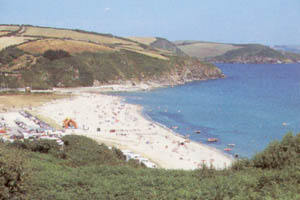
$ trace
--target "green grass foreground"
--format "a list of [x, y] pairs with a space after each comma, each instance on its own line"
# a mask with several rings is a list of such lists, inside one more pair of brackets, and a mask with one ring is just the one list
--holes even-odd
[[191, 171], [155, 169], [147, 169], [135, 162], [126, 162], [121, 152], [114, 148], [110, 150], [104, 145], [99, 145], [91, 139], [81, 136], [64, 136], [65, 148], [61, 149], [55, 142], [47, 141], [32, 142], [28, 141], [10, 144], [0, 143], [0, 199], [11, 199], [50, 200], [100, 199], [201, 199], [205, 200], [210, 199], [284, 199], [288, 200], [300, 199], [300, 134], [294, 136], [290, 133], [285, 136], [281, 142], [273, 142], [266, 149], [249, 160], [241, 160], [235, 163], [232, 168], [219, 171], [207, 168]]

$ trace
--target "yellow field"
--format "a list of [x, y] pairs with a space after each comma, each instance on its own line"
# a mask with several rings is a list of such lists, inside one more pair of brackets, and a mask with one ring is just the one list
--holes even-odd
[[18, 30], [19, 28], [19, 26], [14, 26], [0, 25], [0, 31], [9, 31], [9, 32]]
[[122, 45], [118, 48], [130, 49], [134, 50], [145, 51], [145, 49], [140, 46], [136, 44], [137, 45]]
[[[147, 45], [149, 45], [157, 40], [157, 38], [153, 37], [129, 37], [127, 38], [137, 42]], [[162, 53], [168, 55], [173, 55], [173, 53], [169, 51], [161, 49], [155, 48], [156, 51], [157, 49], [157, 54]], [[141, 50], [142, 51], [146, 51], [147, 53], [147, 50], [146, 50], [141, 47], [137, 48], [128, 46], [127, 44], [126, 47], [133, 49]], [[165, 58], [167, 59], [168, 58], [164, 57]]]
[[138, 50], [129, 48], [124, 48], [124, 49], [135, 52], [146, 55], [152, 57], [165, 60], [169, 60], [169, 58], [168, 58], [157, 53], [158, 52], [143, 51]]
[[111, 44], [121, 43], [122, 44], [133, 44], [135, 43], [113, 37], [109, 37], [98, 35], [86, 33], [82, 33], [70, 30], [55, 29], [51, 28], [30, 27], [26, 27], [26, 29], [24, 33], [21, 34], [23, 35], [38, 36], [50, 37], [61, 38], [70, 38], [74, 40], [87, 41], [91, 41], [96, 43]]
[[156, 38], [154, 37], [128, 37], [128, 39], [130, 39], [134, 41], [136, 41], [143, 44], [149, 45], [155, 41], [156, 41]]
[[[109, 51], [114, 51], [124, 49], [136, 52], [141, 54], [160, 59], [167, 60], [170, 58], [160, 55], [161, 52], [168, 53], [163, 51], [157, 50], [150, 50], [142, 48], [139, 43], [133, 42], [136, 41], [147, 45], [157, 40], [153, 36], [152, 38], [140, 37], [131, 37], [130, 39], [135, 40], [133, 41], [129, 41], [113, 37], [99, 35], [87, 33], [83, 33], [75, 31], [70, 30], [49, 28], [33, 27], [24, 26], [20, 32], [16, 36], [6, 37], [7, 36], [0, 37], [0, 50], [6, 47], [13, 45], [19, 45], [18, 48], [26, 52], [34, 54], [38, 54], [43, 53], [49, 49], [53, 50], [57, 50], [59, 49], [64, 50], [72, 54], [80, 53], [86, 51], [90, 52]], [[8, 28], [17, 30], [18, 26], [13, 27], [7, 26], [0, 26], [0, 34], [1, 32], [1, 27], [3, 30]], [[23, 43], [29, 40], [34, 40], [26, 43]], [[44, 37], [49, 37], [46, 39], [42, 38]], [[17, 68], [20, 66], [16, 66]]]
[[0, 50], [1, 50], [9, 46], [13, 45], [17, 45], [25, 42], [31, 40], [35, 40], [34, 38], [28, 37], [18, 37], [14, 36], [8, 37], [3, 36], [5, 37], [0, 37]]
[[199, 58], [202, 59], [206, 57], [213, 57], [221, 55], [227, 52], [228, 51], [236, 49], [237, 49], [241, 48], [230, 44], [213, 43], [209, 43], [201, 42], [199, 43], [195, 43], [186, 45], [182, 45], [178, 46], [182, 51], [191, 56], [194, 56]]
[[0, 31], [0, 36], [6, 35], [7, 34], [12, 32], [9, 31]]
[[174, 53], [170, 51], [162, 49], [156, 48], [154, 49], [157, 50], [160, 54], [171, 55], [169, 56], [174, 55]]
[[70, 95], [64, 94], [10, 94], [8, 95], [0, 95], [0, 112], [3, 112], [7, 111], [21, 108], [25, 108], [39, 106], [45, 103], [53, 100], [71, 97]]
[[72, 54], [73, 53], [78, 53], [86, 51], [92, 52], [103, 51], [113, 51], [113, 49], [105, 46], [86, 42], [72, 40], [52, 39], [47, 39], [43, 40], [40, 40], [27, 43], [23, 44], [17, 47], [19, 48], [26, 52], [33, 53], [42, 53], [49, 49], [53, 50], [57, 50], [59, 49], [64, 50]]

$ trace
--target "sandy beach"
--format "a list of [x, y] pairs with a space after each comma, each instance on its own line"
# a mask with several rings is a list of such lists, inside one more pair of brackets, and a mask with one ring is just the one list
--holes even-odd
[[213, 166], [218, 169], [221, 169], [230, 166], [233, 160], [228, 156], [217, 150], [208, 146], [185, 139], [171, 130], [163, 127], [145, 118], [142, 114], [142, 107], [135, 105], [125, 103], [121, 97], [112, 96], [100, 94], [85, 93], [82, 93], [72, 98], [53, 101], [35, 109], [39, 114], [52, 118], [60, 125], [65, 118], [71, 118], [76, 121], [78, 125], [78, 129], [69, 129], [73, 134], [82, 135], [92, 138], [99, 142], [125, 150], [130, 150], [143, 156], [149, 159], [160, 167], [167, 169], [181, 169], [190, 170], [199, 168], [204, 164], [208, 166]]

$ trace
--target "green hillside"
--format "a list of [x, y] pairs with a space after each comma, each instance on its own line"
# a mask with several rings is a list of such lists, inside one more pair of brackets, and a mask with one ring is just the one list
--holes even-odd
[[82, 136], [65, 136], [63, 140], [65, 145], [62, 150], [54, 141], [26, 141], [22, 143], [0, 143], [0, 199], [6, 200], [17, 199], [39, 200], [52, 199], [74, 200], [89, 199], [197, 199], [201, 200], [230, 199], [241, 199], [245, 200], [252, 199], [272, 199], [295, 200], [300, 198], [299, 190], [300, 182], [300, 135], [287, 134], [281, 142], [273, 142], [263, 152], [259, 153], [251, 159], [238, 161], [231, 168], [219, 171], [207, 168], [191, 171], [155, 169], [148, 169], [133, 161], [125, 162], [123, 155], [118, 149], [109, 149], [103, 145], [99, 145], [92, 140]]
[[78, 30], [62, 29], [43, 27], [37, 27], [25, 25], [18, 26], [14, 25], [8, 26], [0, 25], [1, 32], [0, 39], [0, 87], [18, 87], [31, 86], [37, 89], [44, 89], [56, 87], [96, 86], [104, 84], [118, 83], [122, 83], [127, 81], [138, 82], [154, 81], [158, 83], [173, 84], [183, 83], [187, 81], [214, 78], [223, 77], [221, 71], [216, 67], [210, 64], [188, 57], [183, 53], [172, 43], [162, 38], [151, 40], [148, 45], [139, 41], [107, 34], [103, 34]]
[[207, 58], [209, 58], [221, 55], [227, 52], [228, 51], [240, 48], [240, 47], [229, 44], [215, 43], [208, 42], [190, 41], [178, 41], [174, 43], [176, 43], [178, 48], [180, 49], [188, 55], [191, 56], [196, 57], [203, 60]]
[[222, 55], [214, 57], [215, 58], [207, 59], [216, 62], [230, 62], [237, 63], [235, 62], [242, 63], [269, 63], [286, 62], [290, 62], [288, 58], [286, 57], [281, 53], [269, 47], [263, 45], [257, 44], [247, 44], [243, 45], [239, 45], [241, 48], [228, 51]]
[[238, 63], [284, 63], [297, 62], [298, 58], [296, 54], [290, 54], [281, 52], [264, 45], [256, 44], [228, 44], [207, 42], [191, 41], [178, 41], [174, 43], [176, 43], [178, 48], [185, 52], [187, 55], [196, 57], [202, 60], [213, 62]]

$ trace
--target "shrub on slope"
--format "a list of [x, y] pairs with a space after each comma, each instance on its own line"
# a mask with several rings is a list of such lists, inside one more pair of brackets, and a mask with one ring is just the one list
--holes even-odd
[[[48, 152], [34, 151], [30, 144], [25, 149], [19, 145], [19, 149], [10, 147], [9, 151], [13, 153], [17, 150], [26, 161], [27, 165], [19, 163], [23, 170], [33, 172], [29, 179], [21, 179], [20, 185], [31, 187], [23, 188], [22, 192], [16, 193], [33, 200], [40, 199], [110, 199], [223, 199], [299, 199], [300, 171], [300, 160], [299, 156], [300, 134], [296, 136], [287, 134], [282, 141], [271, 144], [266, 150], [249, 160], [243, 160], [234, 164], [232, 168], [218, 171], [213, 169], [206, 168], [193, 171], [172, 170], [135, 168], [124, 161], [122, 156], [118, 150], [110, 150], [103, 145], [99, 145], [90, 139], [79, 136], [67, 136], [63, 138], [65, 145], [63, 158], [54, 145]], [[13, 178], [14, 171], [8, 171]], [[9, 156], [4, 158], [9, 160]]]
[[29, 189], [26, 183], [29, 179], [30, 174], [26, 164], [26, 159], [23, 152], [15, 148], [8, 147], [7, 145], [0, 141], [0, 200], [26, 199], [26, 191]]

